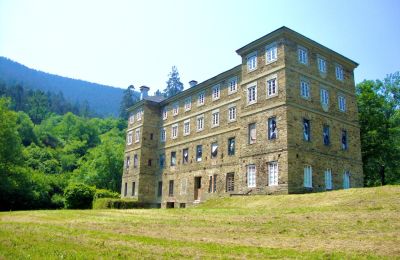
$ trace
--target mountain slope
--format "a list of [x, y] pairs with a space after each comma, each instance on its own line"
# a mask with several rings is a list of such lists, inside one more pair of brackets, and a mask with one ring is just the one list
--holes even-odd
[[57, 93], [61, 91], [67, 100], [73, 103], [77, 102], [82, 103], [86, 100], [88, 102], [91, 109], [101, 116], [117, 116], [121, 99], [122, 99], [123, 89], [113, 87], [85, 81], [73, 79], [52, 74], [47, 73], [29, 68], [21, 64], [0, 56], [0, 81], [4, 81], [8, 85], [20, 84], [31, 89], [39, 89], [43, 91], [48, 91]]

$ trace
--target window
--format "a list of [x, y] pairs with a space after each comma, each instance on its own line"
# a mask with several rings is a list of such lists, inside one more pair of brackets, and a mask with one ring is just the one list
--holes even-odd
[[127, 144], [130, 145], [132, 144], [133, 140], [133, 132], [131, 131], [129, 131], [127, 135]]
[[130, 124], [134, 123], [134, 115], [135, 114], [131, 113], [129, 115], [129, 122]]
[[248, 84], [247, 91], [247, 102], [248, 104], [252, 104], [257, 102], [257, 83], [253, 83], [249, 85]]
[[298, 49], [298, 61], [302, 64], [308, 64], [308, 52], [306, 48], [302, 47], [299, 46]]
[[162, 181], [159, 181], [158, 183], [157, 196], [160, 197], [162, 196]]
[[173, 104], [173, 116], [174, 116], [178, 115], [179, 111], [179, 103], [177, 102]]
[[310, 97], [310, 84], [309, 82], [305, 80], [301, 80], [300, 83], [300, 92], [302, 97], [306, 99], [309, 99]]
[[183, 133], [185, 136], [190, 134], [190, 119], [186, 120], [184, 122], [184, 133]]
[[347, 150], [348, 148], [347, 131], [343, 129], [341, 132], [341, 142], [342, 150]]
[[248, 71], [252, 71], [256, 69], [257, 67], [257, 52], [254, 52], [250, 54], [247, 57], [247, 67]]
[[196, 161], [198, 162], [202, 161], [202, 145], [197, 145], [196, 148]]
[[174, 124], [173, 126], [172, 124], [172, 128], [171, 135], [172, 139], [176, 139], [178, 136], [178, 124]]
[[211, 193], [212, 191], [213, 176], [209, 176], [209, 185], [208, 192]]
[[228, 173], [226, 177], [226, 192], [233, 192], [234, 190], [234, 173]]
[[126, 159], [126, 164], [125, 162], [126, 169], [129, 169], [130, 165], [130, 156], [127, 156]]
[[349, 189], [350, 187], [350, 173], [351, 172], [348, 171], [344, 172], [343, 179], [343, 189]]
[[166, 120], [168, 116], [168, 111], [166, 107], [165, 106], [162, 110], [162, 116], [163, 120]]
[[189, 97], [185, 99], [185, 102], [184, 107], [185, 111], [187, 111], [191, 110], [191, 105], [192, 101], [191, 97]]
[[253, 165], [248, 165], [247, 168], [247, 181], [248, 187], [256, 187], [256, 167], [253, 163]]
[[267, 79], [267, 84], [266, 82], [267, 88], [267, 97], [269, 97], [277, 95], [278, 91], [277, 76], [272, 77], [274, 78]]
[[278, 165], [277, 161], [273, 161], [268, 163], [268, 167], [269, 181], [268, 180], [269, 186], [279, 185], [278, 184]]
[[275, 43], [272, 44], [267, 46], [266, 49], [266, 63], [270, 63], [277, 60], [277, 44]]
[[232, 77], [234, 78], [229, 79], [228, 88], [228, 94], [231, 94], [237, 92], [237, 77]]
[[187, 192], [187, 179], [185, 178], [183, 179], [181, 179], [180, 195], [185, 195]]
[[328, 90], [327, 90], [323, 88], [321, 88], [320, 91], [320, 98], [321, 104], [324, 108], [325, 107], [329, 106], [329, 94]]
[[136, 153], [134, 156], [134, 168], [137, 168], [138, 166], [138, 156]]
[[127, 191], [128, 187], [126, 186], [128, 186], [126, 182], [125, 184], [124, 187], [125, 185], [124, 190], [124, 196], [127, 196]]
[[152, 159], [148, 159], [148, 166], [152, 166]]
[[159, 159], [160, 170], [161, 168], [162, 170], [165, 166], [165, 154], [160, 154]]
[[232, 106], [228, 108], [228, 121], [230, 121], [231, 122], [236, 120], [236, 106]]
[[210, 193], [214, 193], [216, 192], [217, 182], [216, 184], [217, 180], [217, 176], [216, 174], [214, 175], [209, 176], [209, 187], [208, 192]]
[[344, 96], [340, 95], [338, 97], [338, 101], [339, 109], [340, 111], [345, 112], [346, 110], [346, 98]]
[[218, 152], [218, 144], [219, 143], [215, 142], [211, 144], [211, 157], [212, 159], [217, 158]]
[[182, 150], [184, 151], [182, 153], [183, 159], [183, 164], [187, 164], [189, 161], [189, 152], [188, 148], [186, 148]]
[[310, 120], [306, 119], [303, 119], [303, 137], [305, 141], [311, 141], [310, 130]]
[[220, 86], [219, 84], [215, 86], [212, 89], [212, 100], [216, 100], [220, 98]]
[[175, 166], [176, 164], [176, 153], [177, 152], [173, 151], [171, 153], [171, 159], [170, 164], [171, 166]]
[[174, 195], [174, 180], [170, 180], [169, 183], [169, 195], [170, 197]]
[[140, 140], [140, 128], [139, 128], [135, 130], [135, 143], [139, 142]]
[[161, 142], [165, 142], [166, 140], [166, 128], [162, 128], [161, 131]]
[[312, 167], [308, 165], [304, 167], [304, 187], [308, 188], [312, 188]]
[[217, 190], [217, 176], [215, 173], [213, 176], [213, 192], [215, 193]]
[[336, 79], [339, 80], [343, 81], [344, 79], [344, 71], [342, 66], [337, 64], [335, 67], [335, 69]]
[[219, 110], [215, 110], [217, 111], [213, 111], [212, 114], [212, 127], [220, 126], [219, 125]]
[[325, 59], [321, 57], [318, 57], [317, 59], [318, 71], [319, 69], [320, 73], [324, 73], [324, 75], [327, 71], [327, 63]]
[[325, 174], [324, 172], [325, 178], [325, 189], [327, 190], [331, 190], [332, 188], [332, 176], [331, 169], [326, 169]]
[[231, 138], [229, 138], [228, 141], [228, 155], [231, 156], [235, 154], [235, 138], [233, 137]]
[[254, 144], [256, 141], [256, 124], [254, 123], [248, 125], [248, 139], [249, 137], [248, 142], [250, 144]]
[[205, 92], [202, 92], [198, 94], [198, 106], [204, 105], [205, 101]]
[[272, 117], [268, 119], [268, 139], [271, 140], [276, 139], [277, 137], [277, 128], [276, 117]]
[[136, 114], [137, 121], [140, 121], [142, 118], [143, 113], [143, 109], [139, 109]]
[[135, 186], [136, 186], [134, 181], [133, 183], [132, 181], [132, 196], [135, 196]]
[[330, 127], [328, 125], [324, 125], [323, 128], [323, 141], [324, 145], [329, 146], [330, 144]]
[[202, 131], [204, 128], [204, 115], [201, 115], [197, 117], [197, 131]]

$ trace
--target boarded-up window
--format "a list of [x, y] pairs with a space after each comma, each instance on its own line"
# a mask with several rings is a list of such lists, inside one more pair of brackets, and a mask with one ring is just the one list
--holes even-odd
[[248, 125], [248, 134], [249, 138], [248, 143], [251, 144], [255, 143], [256, 141], [256, 124], [254, 123]]
[[228, 173], [226, 177], [226, 190], [227, 192], [231, 192], [234, 191], [234, 173]]

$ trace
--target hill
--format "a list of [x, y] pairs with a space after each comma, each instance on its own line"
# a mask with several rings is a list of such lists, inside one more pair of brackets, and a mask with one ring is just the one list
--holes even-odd
[[384, 259], [400, 259], [400, 186], [384, 186], [386, 187], [354, 189], [303, 195], [257, 196], [224, 198], [208, 201], [196, 208], [179, 209], [123, 210], [72, 210], [4, 212], [0, 213], [0, 258], [129, 258], [195, 258], [264, 259], [270, 258], [301, 259], [349, 259], [353, 258]]
[[20, 84], [31, 89], [39, 89], [46, 92], [48, 91], [56, 93], [62, 92], [65, 98], [73, 104], [77, 102], [82, 103], [86, 100], [93, 111], [102, 116], [117, 116], [123, 92], [123, 89], [75, 79], [60, 76], [32, 69], [21, 64], [4, 57], [0, 57], [0, 81], [4, 81], [8, 85]]

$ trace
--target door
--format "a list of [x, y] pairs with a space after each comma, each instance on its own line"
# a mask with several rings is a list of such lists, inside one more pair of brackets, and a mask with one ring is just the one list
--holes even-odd
[[194, 184], [194, 200], [200, 200], [201, 194], [201, 177], [195, 177]]

